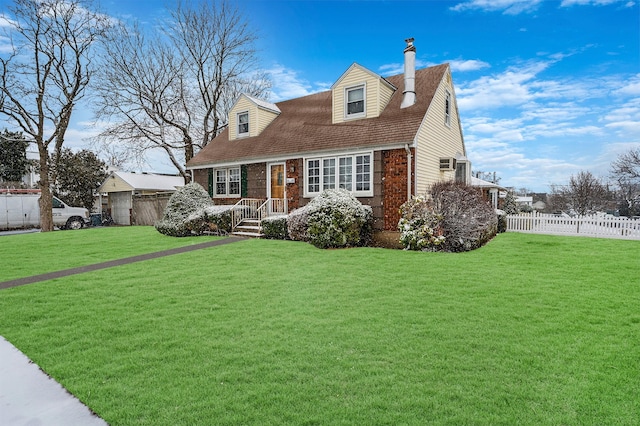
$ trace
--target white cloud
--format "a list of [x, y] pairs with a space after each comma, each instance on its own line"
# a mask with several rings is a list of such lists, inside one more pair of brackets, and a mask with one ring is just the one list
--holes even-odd
[[625, 7], [632, 7], [635, 3], [631, 1], [625, 0], [562, 0], [560, 7], [568, 7], [576, 5], [585, 5], [602, 6], [611, 4], [615, 3], [626, 2]]
[[301, 97], [327, 89], [327, 83], [316, 83], [313, 85], [306, 80], [299, 77], [297, 71], [290, 69], [276, 63], [272, 68], [266, 71], [271, 75], [273, 83], [271, 101], [276, 102]]
[[505, 14], [514, 15], [525, 12], [535, 11], [542, 0], [470, 0], [458, 4], [450, 8], [451, 10], [455, 11], [478, 10], [493, 12], [494, 11], [501, 11]]
[[616, 94], [623, 95], [640, 96], [640, 74], [636, 74], [636, 75], [627, 80], [624, 85], [615, 91]]
[[490, 67], [488, 63], [478, 60], [453, 60], [449, 61], [452, 71], [457, 71], [461, 72], [470, 71], [474, 71]]

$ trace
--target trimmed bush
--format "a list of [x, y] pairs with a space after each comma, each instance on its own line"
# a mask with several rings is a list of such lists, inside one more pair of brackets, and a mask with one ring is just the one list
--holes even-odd
[[368, 244], [371, 238], [373, 218], [371, 207], [362, 205], [351, 193], [343, 189], [331, 189], [324, 192], [310, 201], [306, 206], [293, 212], [289, 218], [289, 234], [292, 239], [307, 241], [319, 248], [333, 248], [363, 246]]
[[287, 227], [289, 238], [295, 241], [302, 241], [309, 242], [309, 236], [307, 231], [308, 227], [308, 217], [310, 209], [309, 209], [308, 205], [297, 209], [291, 212], [288, 216], [287, 223]]
[[262, 220], [261, 224], [263, 233], [266, 239], [278, 239], [283, 240], [288, 239], [288, 234], [287, 215], [277, 216], [268, 217]]
[[498, 233], [502, 233], [506, 232], [507, 228], [507, 214], [505, 211], [501, 210], [496, 210], [497, 218], [497, 231]]
[[159, 221], [155, 224], [156, 229], [161, 233], [169, 236], [182, 237], [201, 233], [208, 229], [208, 224], [206, 215], [203, 210], [208, 207], [213, 207], [213, 203], [207, 192], [202, 186], [194, 182], [188, 184], [183, 187], [178, 189], [170, 198], [165, 209], [163, 219]]

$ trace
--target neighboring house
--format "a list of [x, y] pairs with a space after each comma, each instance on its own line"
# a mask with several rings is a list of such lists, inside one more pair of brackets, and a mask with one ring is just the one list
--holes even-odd
[[175, 176], [141, 173], [132, 173], [116, 171], [112, 171], [97, 190], [100, 195], [100, 205], [104, 205], [102, 198], [105, 193], [108, 197], [107, 208], [115, 224], [124, 225], [128, 225], [135, 224], [133, 219], [134, 213], [134, 196], [151, 195], [161, 193], [170, 193], [174, 192], [179, 188], [185, 185], [184, 179], [180, 176]]
[[504, 205], [504, 200], [506, 197], [507, 189], [503, 187], [498, 184], [475, 177], [472, 176], [470, 184], [475, 187], [481, 190], [484, 199], [488, 201], [491, 206], [495, 209], [502, 209]]
[[522, 206], [533, 208], [533, 197], [531, 196], [519, 196], [517, 197], [516, 198], [516, 204], [521, 207], [524, 207]]
[[[384, 78], [355, 63], [349, 67], [328, 91], [273, 104], [243, 94], [229, 111], [229, 126], [186, 164], [194, 180], [208, 190], [217, 205], [237, 203], [257, 209], [257, 218], [271, 213], [283, 213], [302, 206], [327, 188], [345, 188], [373, 209], [376, 230], [396, 230], [399, 217], [399, 207], [413, 195], [424, 194], [430, 185], [437, 181], [457, 179], [470, 184], [471, 168], [467, 160], [450, 67], [447, 63], [415, 71], [415, 49], [412, 39], [408, 39], [405, 54], [405, 74]], [[260, 208], [255, 206], [267, 200]]]

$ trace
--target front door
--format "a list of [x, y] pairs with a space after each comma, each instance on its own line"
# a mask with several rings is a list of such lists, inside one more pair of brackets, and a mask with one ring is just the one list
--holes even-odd
[[271, 185], [270, 186], [270, 197], [277, 199], [283, 199], [284, 197], [285, 184], [284, 169], [284, 164], [274, 164], [270, 166]]

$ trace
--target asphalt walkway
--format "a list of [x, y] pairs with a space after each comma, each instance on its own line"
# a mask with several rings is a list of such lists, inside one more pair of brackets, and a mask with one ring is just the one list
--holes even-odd
[[83, 273], [99, 270], [152, 259], [188, 252], [211, 247], [232, 243], [244, 240], [244, 238], [231, 236], [223, 239], [181, 247], [120, 259], [73, 268], [6, 281], [0, 283], [0, 290], [2, 289], [24, 285], [68, 276]]
[[[106, 422], [97, 416], [87, 407], [43, 371], [27, 357], [0, 335], [0, 426], [107, 426]], [[244, 240], [238, 237], [228, 237], [223, 239], [111, 261], [1, 282], [0, 289], [4, 289], [82, 273], [153, 259], [236, 242]]]

